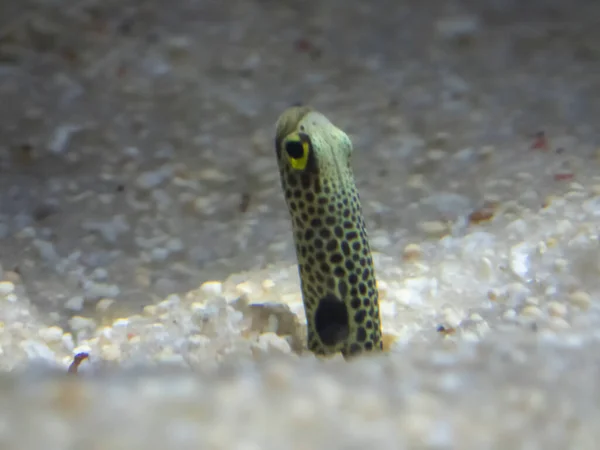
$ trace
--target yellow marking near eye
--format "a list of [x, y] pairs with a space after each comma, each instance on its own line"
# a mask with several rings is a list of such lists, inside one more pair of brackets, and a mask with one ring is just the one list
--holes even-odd
[[286, 140], [284, 146], [285, 148], [290, 143], [300, 143], [302, 148], [302, 155], [298, 158], [292, 157], [286, 150], [286, 154], [291, 165], [293, 169], [298, 170], [304, 170], [307, 166], [310, 148], [309, 142], [304, 139], [297, 133], [292, 133]]

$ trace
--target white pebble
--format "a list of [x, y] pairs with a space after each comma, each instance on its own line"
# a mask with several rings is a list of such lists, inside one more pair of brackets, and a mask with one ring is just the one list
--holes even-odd
[[543, 317], [543, 314], [544, 315], [542, 311], [539, 307], [531, 305], [524, 307], [521, 312], [521, 316], [526, 317], [538, 317], [536, 318]]
[[561, 317], [551, 317], [549, 321], [550, 327], [555, 331], [560, 331], [565, 330], [570, 328], [570, 324], [563, 318]]
[[441, 160], [446, 157], [446, 153], [442, 150], [438, 149], [432, 149], [427, 152], [427, 158], [431, 161], [436, 162]]
[[188, 342], [190, 345], [202, 348], [206, 348], [210, 344], [211, 340], [210, 338], [204, 335], [196, 334], [194, 334], [188, 338]]
[[156, 306], [157, 305], [147, 305], [143, 307], [143, 314], [146, 316], [152, 317], [158, 315], [158, 310]]
[[215, 209], [215, 199], [212, 197], [198, 197], [194, 200], [193, 204], [195, 211], [201, 214], [209, 215], [213, 213]]
[[503, 317], [505, 320], [512, 321], [517, 317], [517, 314], [515, 310], [513, 309], [508, 309], [503, 313]]
[[569, 261], [563, 258], [557, 258], [554, 262], [554, 269], [558, 272], [565, 272], [569, 265]]
[[417, 189], [423, 189], [426, 185], [425, 179], [424, 175], [420, 174], [414, 174], [410, 176], [409, 176], [407, 181], [406, 183], [409, 187]]
[[108, 277], [108, 273], [106, 269], [99, 267], [95, 269], [94, 269], [92, 273], [91, 272], [91, 277], [97, 281], [105, 281]]
[[528, 245], [524, 243], [518, 244], [512, 247], [510, 251], [510, 266], [513, 272], [525, 281], [529, 281], [530, 259], [530, 250]]
[[569, 297], [569, 301], [575, 306], [583, 310], [587, 310], [591, 304], [591, 296], [587, 292], [581, 291], [576, 291], [571, 293]]
[[139, 156], [141, 154], [140, 150], [136, 147], [127, 147], [123, 149], [123, 154], [131, 158], [135, 158]]
[[70, 310], [75, 311], [81, 311], [83, 308], [84, 302], [84, 298], [81, 296], [75, 296], [71, 298], [66, 302], [65, 301], [64, 307]]
[[121, 359], [121, 350], [119, 346], [115, 344], [108, 344], [101, 347], [100, 353], [100, 357], [105, 360], [112, 361], [117, 361]]
[[100, 283], [96, 283], [88, 280], [84, 283], [84, 287], [85, 293], [86, 298], [94, 300], [98, 298], [109, 297], [117, 297], [120, 293], [120, 288], [115, 285]]
[[75, 316], [69, 319], [69, 324], [71, 328], [75, 331], [79, 331], [87, 329], [93, 329], [97, 326], [93, 319], [80, 316]]
[[124, 215], [116, 215], [109, 221], [95, 221], [87, 220], [83, 222], [81, 226], [83, 230], [97, 232], [107, 243], [114, 244], [120, 235], [129, 231], [130, 227]]
[[422, 292], [432, 288], [436, 285], [437, 281], [435, 279], [429, 278], [422, 276], [417, 277], [408, 277], [403, 280], [405, 287], [413, 290]]
[[174, 253], [182, 251], [184, 249], [184, 245], [181, 239], [177, 238], [170, 238], [165, 245], [167, 249], [168, 249], [170, 253]]
[[462, 339], [466, 342], [475, 343], [481, 340], [480, 339], [480, 338], [475, 332], [471, 331], [464, 331], [461, 336]]
[[[203, 293], [209, 296], [218, 296], [222, 294], [223, 290], [223, 286], [221, 282], [217, 281], [208, 281], [203, 283], [202, 283], [199, 289]], [[264, 287], [264, 281], [263, 283], [263, 289]]]
[[101, 195], [97, 195], [97, 199], [102, 203], [105, 205], [109, 205], [112, 203], [113, 203], [115, 196], [114, 194], [99, 194]]
[[135, 182], [136, 186], [142, 189], [148, 190], [156, 187], [163, 183], [171, 174], [173, 172], [169, 166], [164, 166], [157, 170], [144, 172], [139, 175]]
[[19, 345], [22, 350], [27, 354], [28, 359], [32, 360], [35, 359], [43, 359], [49, 361], [56, 361], [55, 354], [48, 346], [37, 341], [29, 340], [23, 340]]
[[486, 321], [482, 320], [482, 321], [477, 323], [476, 328], [476, 330], [479, 336], [483, 336], [491, 330], [490, 326]]
[[380, 311], [382, 316], [385, 317], [389, 317], [391, 318], [396, 317], [397, 313], [397, 307], [395, 302], [391, 302], [388, 301], [384, 302], [380, 302]]
[[181, 301], [180, 297], [178, 295], [172, 294], [167, 297], [167, 298], [160, 302], [156, 305], [159, 313], [168, 311], [178, 307], [180, 305]]
[[159, 334], [164, 332], [166, 327], [165, 326], [163, 323], [154, 323], [147, 326], [148, 330], [154, 333]]
[[469, 319], [475, 322], [483, 322], [484, 320], [482, 316], [478, 313], [472, 313], [471, 315], [470, 313]]
[[115, 334], [114, 329], [109, 326], [103, 326], [97, 330], [96, 333], [96, 337], [98, 337], [100, 342], [108, 341], [112, 340]]
[[162, 364], [168, 365], [172, 365], [176, 366], [185, 367], [188, 365], [185, 359], [182, 355], [173, 353], [173, 351], [169, 349], [165, 349], [164, 351], [158, 354], [154, 358], [154, 360]]
[[63, 329], [57, 326], [51, 326], [53, 327], [43, 328], [38, 331], [38, 336], [47, 343], [53, 343], [62, 341], [63, 335]]
[[391, 245], [391, 241], [389, 237], [386, 235], [381, 234], [377, 234], [370, 239], [371, 248], [375, 250], [376, 249], [378, 249], [383, 250], [387, 248]]
[[470, 160], [473, 156], [475, 151], [472, 147], [468, 147], [457, 151], [457, 152], [452, 155], [453, 158], [460, 161], [466, 161]]
[[0, 296], [5, 296], [14, 292], [15, 288], [15, 285], [11, 282], [7, 281], [3, 281], [1, 282], [0, 283]]
[[268, 332], [260, 335], [257, 343], [253, 346], [253, 350], [257, 350], [262, 353], [272, 353], [274, 352], [287, 354], [291, 352], [290, 344], [284, 339], [272, 332]]
[[103, 298], [97, 302], [95, 307], [96, 311], [101, 312], [106, 312], [115, 301], [114, 299], [108, 298]]
[[313, 425], [315, 418], [318, 414], [316, 403], [313, 402], [306, 397], [299, 394], [288, 402], [288, 413], [290, 414], [290, 418], [299, 426]]
[[252, 285], [248, 282], [243, 282], [236, 285], [236, 293], [239, 295], [248, 295], [252, 294], [253, 290]]
[[124, 328], [129, 326], [130, 322], [131, 321], [127, 318], [119, 318], [114, 321], [113, 322], [112, 327], [115, 328]]
[[201, 180], [210, 181], [227, 181], [228, 177], [221, 171], [217, 169], [213, 168], [208, 168], [200, 171], [198, 175]]
[[566, 316], [567, 312], [567, 306], [564, 304], [556, 301], [552, 301], [548, 303], [548, 311], [551, 316], [558, 317], [562, 318]]
[[206, 309], [206, 305], [204, 303], [198, 302], [193, 302], [190, 306], [190, 312], [195, 315], [203, 315]]
[[379, 293], [380, 299], [384, 298], [387, 293], [389, 289], [389, 285], [383, 280], [376, 279], [376, 289], [377, 289]]
[[155, 202], [156, 206], [159, 211], [166, 211], [173, 203], [172, 199], [164, 190], [160, 189], [155, 189], [157, 190], [152, 191], [152, 197]]
[[54, 133], [47, 147], [49, 151], [56, 154], [60, 154], [64, 152], [67, 148], [72, 135], [81, 129], [81, 125], [66, 124], [57, 127], [54, 131]]
[[449, 307], [445, 308], [443, 312], [444, 322], [449, 326], [453, 328], [458, 328], [460, 325], [462, 319], [461, 318], [459, 314], [452, 308]]
[[415, 301], [418, 296], [413, 290], [401, 288], [396, 290], [392, 291], [394, 300], [404, 306], [408, 306], [415, 302]]
[[155, 262], [160, 262], [164, 261], [168, 258], [169, 254], [169, 252], [166, 248], [156, 247], [151, 250], [151, 259]]
[[438, 221], [425, 221], [418, 224], [419, 228], [428, 235], [432, 237], [438, 236], [436, 237], [442, 236], [448, 233], [448, 226], [444, 222]]
[[73, 338], [71, 333], [64, 333], [62, 337], [62, 343], [63, 347], [67, 350], [72, 351], [75, 347]]

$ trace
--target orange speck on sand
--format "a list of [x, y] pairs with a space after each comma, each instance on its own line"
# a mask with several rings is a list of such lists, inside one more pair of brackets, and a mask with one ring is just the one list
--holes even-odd
[[397, 336], [387, 333], [383, 333], [382, 339], [383, 347], [383, 351], [385, 352], [389, 352], [396, 341], [397, 340]]

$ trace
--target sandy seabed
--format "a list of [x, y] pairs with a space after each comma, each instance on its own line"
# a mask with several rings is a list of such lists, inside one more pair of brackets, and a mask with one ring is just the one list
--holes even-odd
[[[55, 2], [30, 0], [0, 4], [0, 446], [9, 449], [350, 449], [597, 449], [600, 262], [597, 221], [600, 214], [600, 136], [596, 119], [600, 116], [600, 4], [594, 1], [453, 1], [445, 2], [374, 0], [180, 2], [93, 0]], [[383, 324], [391, 349], [384, 355], [345, 362], [340, 358], [320, 362], [305, 351], [305, 323], [289, 219], [280, 189], [273, 147], [274, 122], [284, 108], [299, 101], [312, 104], [351, 136], [355, 146], [353, 163], [375, 261]], [[75, 353], [89, 353], [76, 375], [66, 373]]]

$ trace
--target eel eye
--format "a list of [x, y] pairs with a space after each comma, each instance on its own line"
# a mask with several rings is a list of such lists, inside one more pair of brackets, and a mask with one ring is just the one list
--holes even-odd
[[290, 158], [295, 159], [300, 159], [303, 155], [304, 152], [303, 145], [300, 141], [288, 141], [286, 144], [286, 150]]
[[310, 138], [304, 133], [296, 133], [289, 136], [284, 144], [284, 149], [287, 155], [290, 164], [293, 169], [300, 170], [304, 170], [307, 166], [311, 149]]

